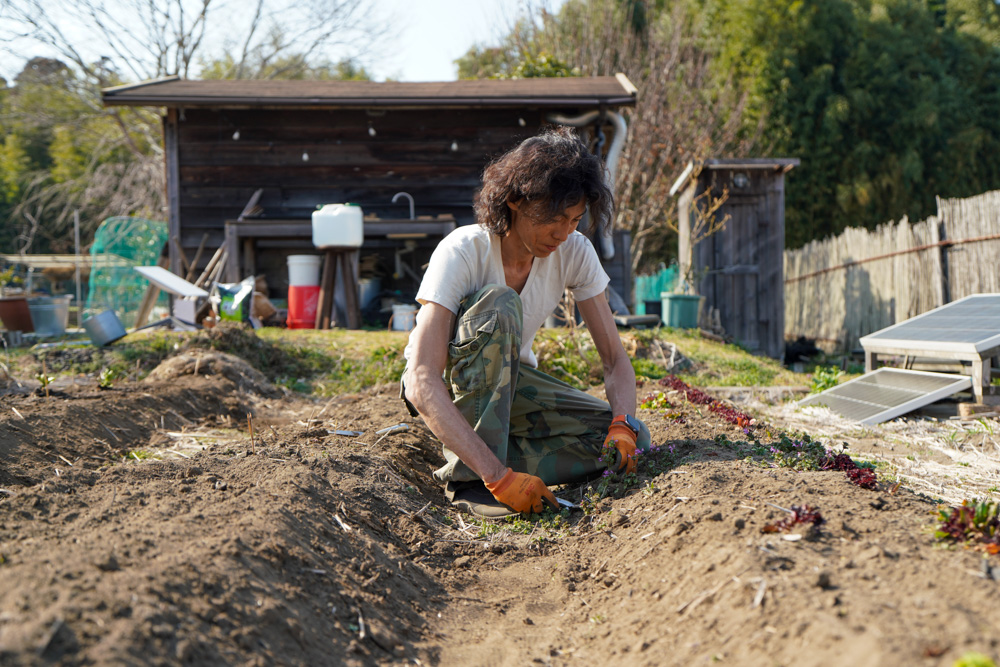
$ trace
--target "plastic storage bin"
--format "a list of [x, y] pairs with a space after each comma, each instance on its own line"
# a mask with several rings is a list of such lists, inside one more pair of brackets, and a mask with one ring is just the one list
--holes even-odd
[[353, 204], [325, 204], [312, 213], [312, 233], [313, 243], [317, 248], [334, 247], [361, 247], [364, 241], [363, 214], [361, 207]]
[[662, 308], [661, 319], [664, 325], [669, 327], [689, 329], [698, 327], [698, 318], [701, 296], [697, 295], [680, 294], [663, 292], [661, 296]]

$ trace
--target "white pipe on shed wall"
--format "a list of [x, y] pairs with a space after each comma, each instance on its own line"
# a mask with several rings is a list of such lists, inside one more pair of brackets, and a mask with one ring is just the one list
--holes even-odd
[[[605, 111], [603, 115], [611, 120], [615, 129], [614, 136], [608, 151], [606, 162], [608, 175], [609, 187], [614, 190], [617, 166], [624, 144], [627, 127], [623, 117], [619, 113], [612, 111]], [[602, 116], [602, 112], [596, 110], [572, 117], [554, 113], [547, 115], [547, 120], [551, 122], [574, 127], [581, 127], [589, 125]], [[613, 259], [615, 254], [611, 225], [598, 236], [602, 258], [606, 260]]]

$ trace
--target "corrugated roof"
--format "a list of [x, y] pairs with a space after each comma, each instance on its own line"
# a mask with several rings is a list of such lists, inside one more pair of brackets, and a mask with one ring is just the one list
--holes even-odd
[[187, 107], [315, 107], [332, 108], [355, 107], [427, 107], [582, 106], [589, 107], [634, 105], [636, 90], [624, 75], [602, 77], [578, 77], [508, 80], [466, 80], [446, 82], [285, 81], [249, 80], [188, 80], [168, 78], [105, 89], [102, 94], [104, 105]]

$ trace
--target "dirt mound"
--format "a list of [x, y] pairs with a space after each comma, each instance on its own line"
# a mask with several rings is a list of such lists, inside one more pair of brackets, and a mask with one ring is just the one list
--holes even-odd
[[161, 362], [144, 380], [148, 383], [160, 383], [175, 380], [186, 375], [216, 375], [224, 377], [234, 384], [239, 392], [249, 392], [268, 397], [278, 397], [283, 393], [269, 382], [263, 373], [255, 369], [242, 359], [227, 353], [212, 350], [196, 349], [189, 349]]
[[83, 378], [53, 383], [49, 397], [43, 392], [3, 397], [4, 410], [0, 414], [0, 486], [32, 485], [75, 469], [95, 469], [120, 460], [131, 452], [148, 449], [158, 432], [179, 431], [201, 422], [245, 423], [247, 412], [255, 412], [256, 396], [234, 391], [234, 383], [222, 376], [198, 376], [187, 379], [184, 383], [168, 382], [120, 383], [110, 390], [100, 390], [96, 380]]
[[[650, 473], [622, 497], [594, 498], [565, 517], [542, 522], [478, 523], [449, 509], [429, 473], [441, 463], [439, 446], [420, 422], [409, 417], [392, 390], [337, 397], [324, 403], [256, 398], [239, 390], [224, 372], [207, 376], [200, 372], [108, 391], [80, 385], [59, 398], [15, 397], [19, 414], [0, 414], [0, 472], [0, 661], [4, 664], [414, 664], [642, 664], [949, 665], [967, 649], [997, 655], [997, 585], [979, 553], [936, 548], [929, 531], [934, 503], [887, 484], [872, 492], [849, 483], [843, 472], [798, 472], [749, 459], [741, 433], [719, 413], [671, 397], [673, 407], [641, 412], [661, 450], [647, 459]], [[123, 449], [167, 432], [202, 433], [207, 422], [232, 434], [181, 460], [139, 460], [99, 454], [116, 433]], [[761, 529], [788, 516], [783, 507], [814, 505], [827, 521], [816, 530], [766, 533]], [[258, 427], [252, 440], [237, 410], [252, 409]], [[560, 490], [571, 501], [585, 500], [586, 488]], [[406, 430], [377, 432], [402, 422]]]

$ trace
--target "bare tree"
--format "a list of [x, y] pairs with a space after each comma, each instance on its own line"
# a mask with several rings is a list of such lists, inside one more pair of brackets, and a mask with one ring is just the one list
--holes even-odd
[[255, 78], [264, 67], [276, 60], [293, 56], [307, 60], [362, 43], [369, 58], [390, 24], [371, 13], [369, 4], [361, 0], [298, 0], [292, 4], [275, 0], [253, 0], [249, 3], [228, 0], [4, 0], [0, 41], [13, 56], [27, 45], [40, 46], [52, 51], [101, 86], [171, 75], [191, 77], [200, 61], [230, 55], [234, 62], [233, 78]]
[[670, 256], [676, 238], [670, 224], [677, 216], [677, 201], [669, 195], [669, 188], [689, 162], [716, 156], [744, 157], [757, 147], [763, 122], [747, 133], [744, 116], [746, 97], [731, 80], [717, 80], [719, 75], [711, 66], [712, 53], [705, 45], [698, 19], [680, 1], [658, 15], [646, 14], [648, 3], [607, 0], [568, 0], [557, 15], [548, 11], [545, 4], [530, 4], [526, 16], [515, 20], [503, 45], [488, 52], [490, 58], [519, 59], [545, 51], [580, 69], [584, 76], [626, 74], [639, 91], [636, 106], [623, 112], [628, 123], [628, 135], [618, 167], [615, 189], [617, 204], [616, 223], [631, 232], [633, 271], [653, 266]]
[[172, 75], [189, 78], [207, 63], [225, 63], [224, 71], [213, 73], [226, 78], [278, 78], [310, 72], [312, 62], [330, 62], [338, 50], [356, 46], [352, 63], [372, 58], [391, 29], [391, 22], [377, 17], [366, 0], [125, 0], [0, 0], [0, 50], [18, 58], [40, 50], [54, 57], [37, 61], [69, 66], [74, 75], [65, 77], [87, 109], [69, 124], [75, 131], [93, 127], [96, 118], [104, 132], [89, 158], [84, 175], [56, 181], [46, 170], [30, 175], [21, 186], [22, 193], [9, 221], [23, 230], [19, 242], [26, 249], [42, 238], [54, 249], [65, 249], [67, 225], [74, 210], [79, 210], [85, 222], [84, 233], [91, 231], [106, 216], [134, 214], [157, 218], [164, 216], [162, 150], [160, 146], [161, 121], [157, 113], [147, 109], [102, 107], [100, 90], [108, 86]]

